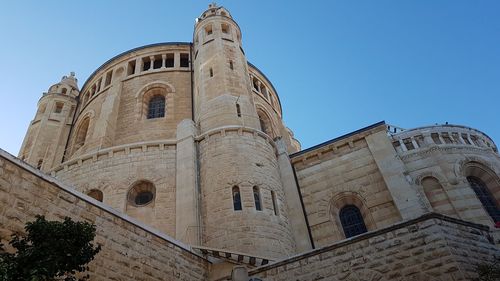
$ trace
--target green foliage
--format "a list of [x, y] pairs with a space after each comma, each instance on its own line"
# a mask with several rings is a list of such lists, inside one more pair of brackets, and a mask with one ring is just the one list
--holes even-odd
[[61, 280], [69, 281], [80, 280], [88, 280], [88, 275], [79, 280], [75, 276], [76, 273], [88, 270], [87, 264], [94, 259], [94, 256], [100, 251], [101, 247], [95, 246], [91, 243], [95, 236], [96, 227], [86, 222], [74, 222], [70, 218], [66, 217], [63, 222], [53, 221], [48, 221], [42, 216], [37, 216], [35, 221], [26, 223], [25, 229], [27, 234], [21, 236], [13, 235], [9, 244], [18, 251], [14, 253], [9, 253], [5, 252], [3, 245], [0, 243], [0, 281], [38, 281]]
[[490, 264], [479, 264], [476, 268], [477, 272], [480, 276], [474, 280], [477, 281], [496, 281], [500, 280], [500, 258], [497, 258], [496, 261]]

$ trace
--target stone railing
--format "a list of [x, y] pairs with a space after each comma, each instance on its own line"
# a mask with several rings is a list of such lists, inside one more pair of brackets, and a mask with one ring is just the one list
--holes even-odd
[[440, 146], [470, 146], [485, 149], [491, 149], [495, 152], [498, 152], [497, 148], [492, 139], [485, 134], [475, 129], [463, 126], [451, 125], [437, 125], [435, 126], [422, 127], [404, 131], [394, 134], [390, 134], [393, 145], [398, 152], [399, 153], [404, 153], [406, 152], [437, 145]]

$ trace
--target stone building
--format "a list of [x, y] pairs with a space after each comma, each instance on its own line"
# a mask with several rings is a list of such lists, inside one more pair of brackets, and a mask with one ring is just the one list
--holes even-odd
[[242, 32], [226, 8], [211, 5], [196, 21], [193, 42], [158, 43], [141, 47], [119, 54], [99, 67], [80, 88], [73, 73], [54, 85], [40, 98], [36, 114], [28, 129], [18, 159], [2, 151], [0, 161], [0, 237], [4, 241], [38, 213], [54, 218], [68, 216], [98, 225], [97, 241], [104, 249], [91, 265], [92, 280], [247, 280], [373, 280], [468, 280], [474, 275], [474, 264], [491, 261], [499, 253], [497, 243], [500, 237], [494, 226], [500, 222], [500, 158], [496, 145], [486, 134], [466, 126], [444, 125], [402, 130], [381, 122], [304, 150], [283, 122], [280, 98], [272, 84], [258, 68], [247, 61], [241, 41]]

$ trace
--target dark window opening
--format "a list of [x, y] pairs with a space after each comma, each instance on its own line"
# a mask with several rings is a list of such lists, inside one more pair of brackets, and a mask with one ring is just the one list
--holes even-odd
[[105, 85], [106, 86], [107, 86], [111, 84], [112, 76], [112, 71], [110, 71], [106, 74]]
[[341, 222], [346, 238], [348, 238], [367, 232], [367, 229], [360, 211], [356, 206], [352, 205], [347, 205], [341, 209], [339, 214]]
[[166, 57], [166, 64], [165, 64], [167, 68], [175, 67], [174, 66], [174, 54], [167, 54]]
[[142, 71], [146, 71], [150, 69], [151, 65], [151, 62], [149, 58], [144, 58], [142, 59], [143, 63], [143, 66]]
[[261, 202], [260, 192], [258, 187], [254, 186], [253, 189], [253, 194], [255, 205], [256, 210], [258, 211], [262, 211], [262, 207]]
[[239, 104], [236, 104], [237, 116], [240, 117], [241, 117], [241, 109]]
[[148, 203], [152, 201], [154, 196], [152, 192], [148, 191], [144, 191], [139, 193], [138, 193], [135, 198], [134, 203], [139, 206], [148, 204]]
[[43, 163], [43, 159], [40, 159], [37, 164], [37, 167], [36, 167], [39, 171], [41, 168]]
[[154, 60], [153, 65], [153, 69], [158, 69], [162, 67], [163, 63], [163, 59], [160, 57], [155, 57]]
[[442, 144], [441, 139], [440, 141], [439, 134], [437, 133], [433, 133], [432, 132], [431, 137], [433, 140], [435, 144]]
[[500, 211], [498, 207], [495, 199], [492, 195], [485, 183], [481, 179], [474, 177], [466, 177], [471, 187], [474, 191], [485, 209], [490, 216], [494, 221], [495, 223], [500, 222]]
[[210, 67], [209, 72], [210, 77], [213, 77], [214, 73], [213, 74], [213, 69], [211, 68]]
[[231, 61], [229, 63], [231, 71], [232, 70], [234, 70], [233, 61]]
[[189, 55], [187, 54], [180, 54], [180, 67], [189, 67]]
[[232, 189], [233, 205], [233, 209], [237, 211], [238, 210], [242, 210], [241, 197], [239, 189], [237, 186], [234, 186]]
[[141, 181], [137, 183], [130, 189], [130, 190], [128, 194], [128, 201], [129, 203], [138, 207], [144, 206], [154, 201], [155, 193], [155, 188], [154, 184], [148, 181]]
[[256, 91], [260, 91], [259, 90], [258, 80], [255, 78], [253, 78], [253, 87]]
[[135, 61], [130, 61], [128, 64], [127, 71], [127, 75], [131, 75], [135, 74], [136, 61], [134, 60]]
[[149, 100], [148, 109], [148, 114], [147, 119], [160, 118], [165, 116], [165, 97], [161, 95], [155, 95]]

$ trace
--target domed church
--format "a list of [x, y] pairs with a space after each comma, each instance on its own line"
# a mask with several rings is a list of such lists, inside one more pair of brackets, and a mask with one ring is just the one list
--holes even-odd
[[240, 27], [227, 9], [211, 4], [196, 20], [192, 42], [167, 42], [138, 47], [115, 56], [96, 69], [80, 87], [74, 73], [65, 76], [41, 96], [35, 116], [29, 126], [18, 157], [0, 150], [0, 237], [4, 244], [38, 214], [57, 220], [67, 217], [96, 224], [97, 242], [103, 249], [90, 264], [91, 280], [467, 280], [477, 277], [476, 265], [493, 262], [500, 254], [500, 158], [496, 145], [488, 135], [473, 128], [451, 124], [420, 127], [406, 130], [380, 122], [303, 150], [294, 134], [283, 122], [280, 96], [265, 74], [246, 59]]

